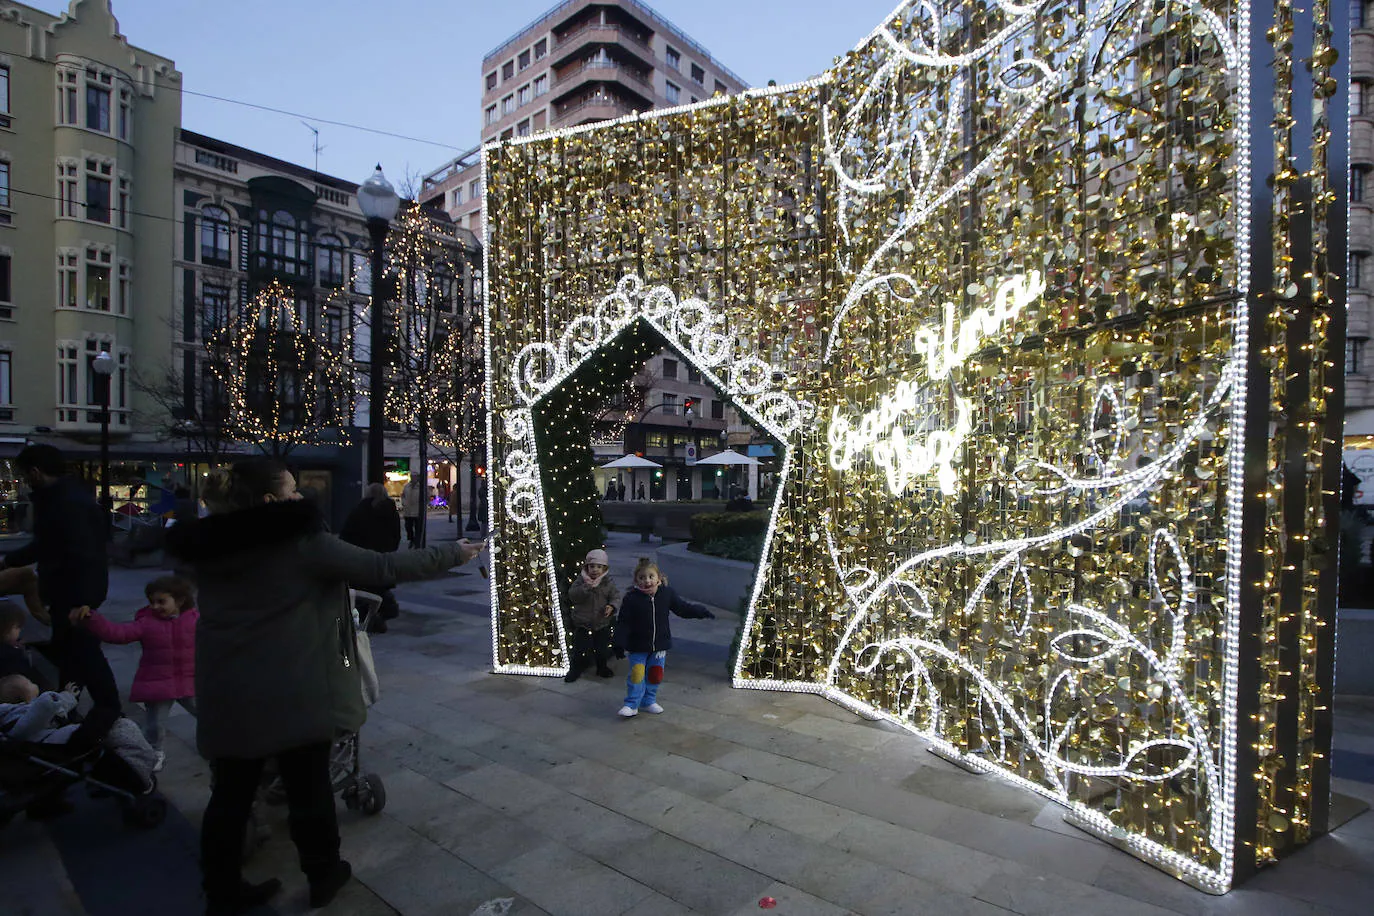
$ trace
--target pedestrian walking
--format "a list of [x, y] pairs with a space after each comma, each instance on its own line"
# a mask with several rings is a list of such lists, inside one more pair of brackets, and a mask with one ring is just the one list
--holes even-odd
[[413, 473], [409, 482], [402, 489], [402, 507], [405, 523], [405, 529], [408, 546], [413, 549], [419, 546], [419, 520], [425, 502], [424, 497], [425, 489], [421, 474]]
[[635, 717], [641, 709], [652, 714], [661, 714], [665, 710], [657, 701], [659, 686], [662, 682], [667, 652], [673, 646], [669, 612], [688, 619], [714, 619], [715, 615], [703, 605], [684, 600], [668, 586], [656, 564], [647, 558], [640, 558], [634, 573], [634, 586], [623, 598], [614, 636], [616, 656], [629, 658], [626, 699], [618, 714], [623, 718]]
[[613, 651], [612, 643], [613, 619], [620, 594], [608, 571], [609, 562], [607, 551], [598, 548], [587, 552], [582, 570], [570, 584], [567, 591], [569, 609], [568, 624], [572, 637], [570, 669], [564, 680], [570, 683], [576, 681], [584, 670], [595, 662], [597, 676], [608, 678], [615, 675], [609, 664]]
[[637, 500], [644, 501], [646, 498], [645, 483], [642, 481], [638, 483], [637, 494]]
[[122, 711], [116, 681], [97, 639], [89, 632], [72, 625], [69, 612], [78, 607], [98, 608], [107, 597], [109, 516], [77, 479], [67, 475], [62, 453], [52, 445], [38, 444], [22, 449], [14, 463], [30, 489], [33, 509], [33, 541], [1, 558], [4, 567], [15, 568], [36, 564], [40, 597], [51, 618], [52, 636], [48, 651], [59, 670], [59, 682], [85, 686], [95, 705], [118, 714]]
[[617, 482], [617, 501], [626, 501], [626, 487], [623, 479], [618, 477]]
[[190, 582], [178, 576], [164, 576], [153, 579], [144, 587], [148, 605], [138, 611], [132, 622], [116, 623], [85, 606], [71, 611], [72, 622], [82, 626], [102, 642], [112, 644], [140, 643], [142, 652], [129, 694], [129, 700], [145, 704], [144, 736], [158, 755], [153, 771], [161, 771], [165, 762], [163, 723], [175, 705], [180, 705], [194, 716], [197, 712], [194, 681], [195, 667], [195, 634], [199, 615], [195, 605], [195, 592]]
[[269, 900], [282, 886], [277, 878], [253, 885], [242, 878], [243, 835], [266, 759], [274, 757], [286, 792], [292, 838], [308, 881], [310, 907], [325, 907], [351, 877], [351, 867], [342, 858], [329, 769], [331, 745], [339, 732], [357, 732], [366, 717], [347, 582], [355, 578], [388, 585], [435, 576], [474, 557], [485, 545], [463, 541], [415, 551], [381, 553], [356, 547], [326, 532], [317, 508], [300, 499], [294, 477], [280, 464], [266, 459], [245, 460], [209, 478], [206, 497], [216, 514], [170, 529], [167, 550], [192, 568], [199, 591], [199, 619], [196, 643], [197, 746], [214, 772], [212, 794], [202, 819], [201, 861], [209, 914], [242, 913]]
[[[387, 493], [383, 484], [375, 482], [368, 485], [363, 498], [348, 515], [339, 534], [343, 541], [365, 549], [382, 553], [392, 553], [399, 549], [401, 538], [401, 518], [394, 501]], [[370, 632], [384, 633], [387, 629], [386, 620], [399, 616], [399, 607], [392, 589], [381, 584], [361, 581], [350, 581], [351, 587], [376, 593], [383, 599], [379, 613], [371, 616], [368, 623]]]

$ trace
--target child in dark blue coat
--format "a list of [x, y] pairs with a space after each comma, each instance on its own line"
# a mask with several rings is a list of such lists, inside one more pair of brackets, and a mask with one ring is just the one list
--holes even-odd
[[641, 558], [634, 572], [634, 587], [628, 590], [622, 601], [615, 630], [615, 644], [618, 657], [628, 654], [630, 666], [627, 678], [627, 697], [618, 714], [623, 718], [635, 717], [640, 709], [653, 714], [660, 714], [665, 710], [657, 701], [658, 686], [662, 682], [666, 652], [672, 645], [669, 611], [685, 618], [714, 619], [714, 615], [702, 605], [684, 600], [672, 589], [668, 587], [655, 563], [647, 558]]

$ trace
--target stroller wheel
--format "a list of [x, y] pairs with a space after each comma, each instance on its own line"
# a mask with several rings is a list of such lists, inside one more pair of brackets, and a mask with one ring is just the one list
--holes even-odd
[[167, 812], [167, 804], [164, 798], [158, 797], [144, 797], [138, 799], [127, 808], [124, 815], [126, 823], [141, 829], [152, 829], [158, 827], [164, 822]]
[[384, 785], [380, 777], [376, 774], [368, 774], [364, 780], [364, 787], [359, 794], [360, 807], [366, 815], [376, 815], [384, 809], [386, 802], [386, 795]]

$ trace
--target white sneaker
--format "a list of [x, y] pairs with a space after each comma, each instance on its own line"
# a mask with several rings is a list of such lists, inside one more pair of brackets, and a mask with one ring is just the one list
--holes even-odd
[[641, 707], [647, 712], [651, 714], [658, 715], [664, 713], [664, 708], [656, 702], [646, 707]]
[[634, 717], [638, 714], [637, 710], [627, 705], [622, 707], [618, 712], [619, 716], [626, 718]]
[[165, 766], [166, 756], [164, 751], [159, 750], [156, 754], [156, 759], [153, 768], [153, 772], [161, 772]]

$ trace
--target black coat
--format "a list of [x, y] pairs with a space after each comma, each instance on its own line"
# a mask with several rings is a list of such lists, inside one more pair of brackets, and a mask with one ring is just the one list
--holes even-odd
[[615, 646], [631, 653], [649, 653], [670, 650], [672, 645], [669, 611], [683, 618], [708, 618], [713, 616], [703, 605], [682, 599], [670, 586], [660, 585], [655, 594], [650, 595], [636, 588], [628, 589], [622, 601], [615, 631]]
[[379, 505], [376, 501], [369, 497], [364, 499], [350, 511], [339, 533], [340, 538], [350, 544], [383, 553], [393, 552], [399, 549], [401, 538], [401, 518], [394, 501], [388, 498]]
[[56, 636], [69, 628], [68, 611], [79, 606], [99, 607], [106, 599], [108, 587], [108, 516], [77, 479], [63, 476], [50, 485], [35, 489], [31, 495], [33, 510], [33, 538], [30, 544], [9, 554], [6, 559], [10, 567], [26, 566], [36, 562], [40, 593], [44, 602], [50, 608]]
[[355, 577], [386, 585], [434, 577], [462, 562], [460, 543], [396, 553], [375, 553], [348, 544], [328, 532], [317, 509], [307, 501], [273, 503], [178, 524], [168, 531], [167, 551], [190, 566], [197, 584], [199, 618], [196, 634], [197, 745], [203, 757], [252, 759], [334, 739], [338, 732], [356, 732], [366, 718], [347, 582]]

